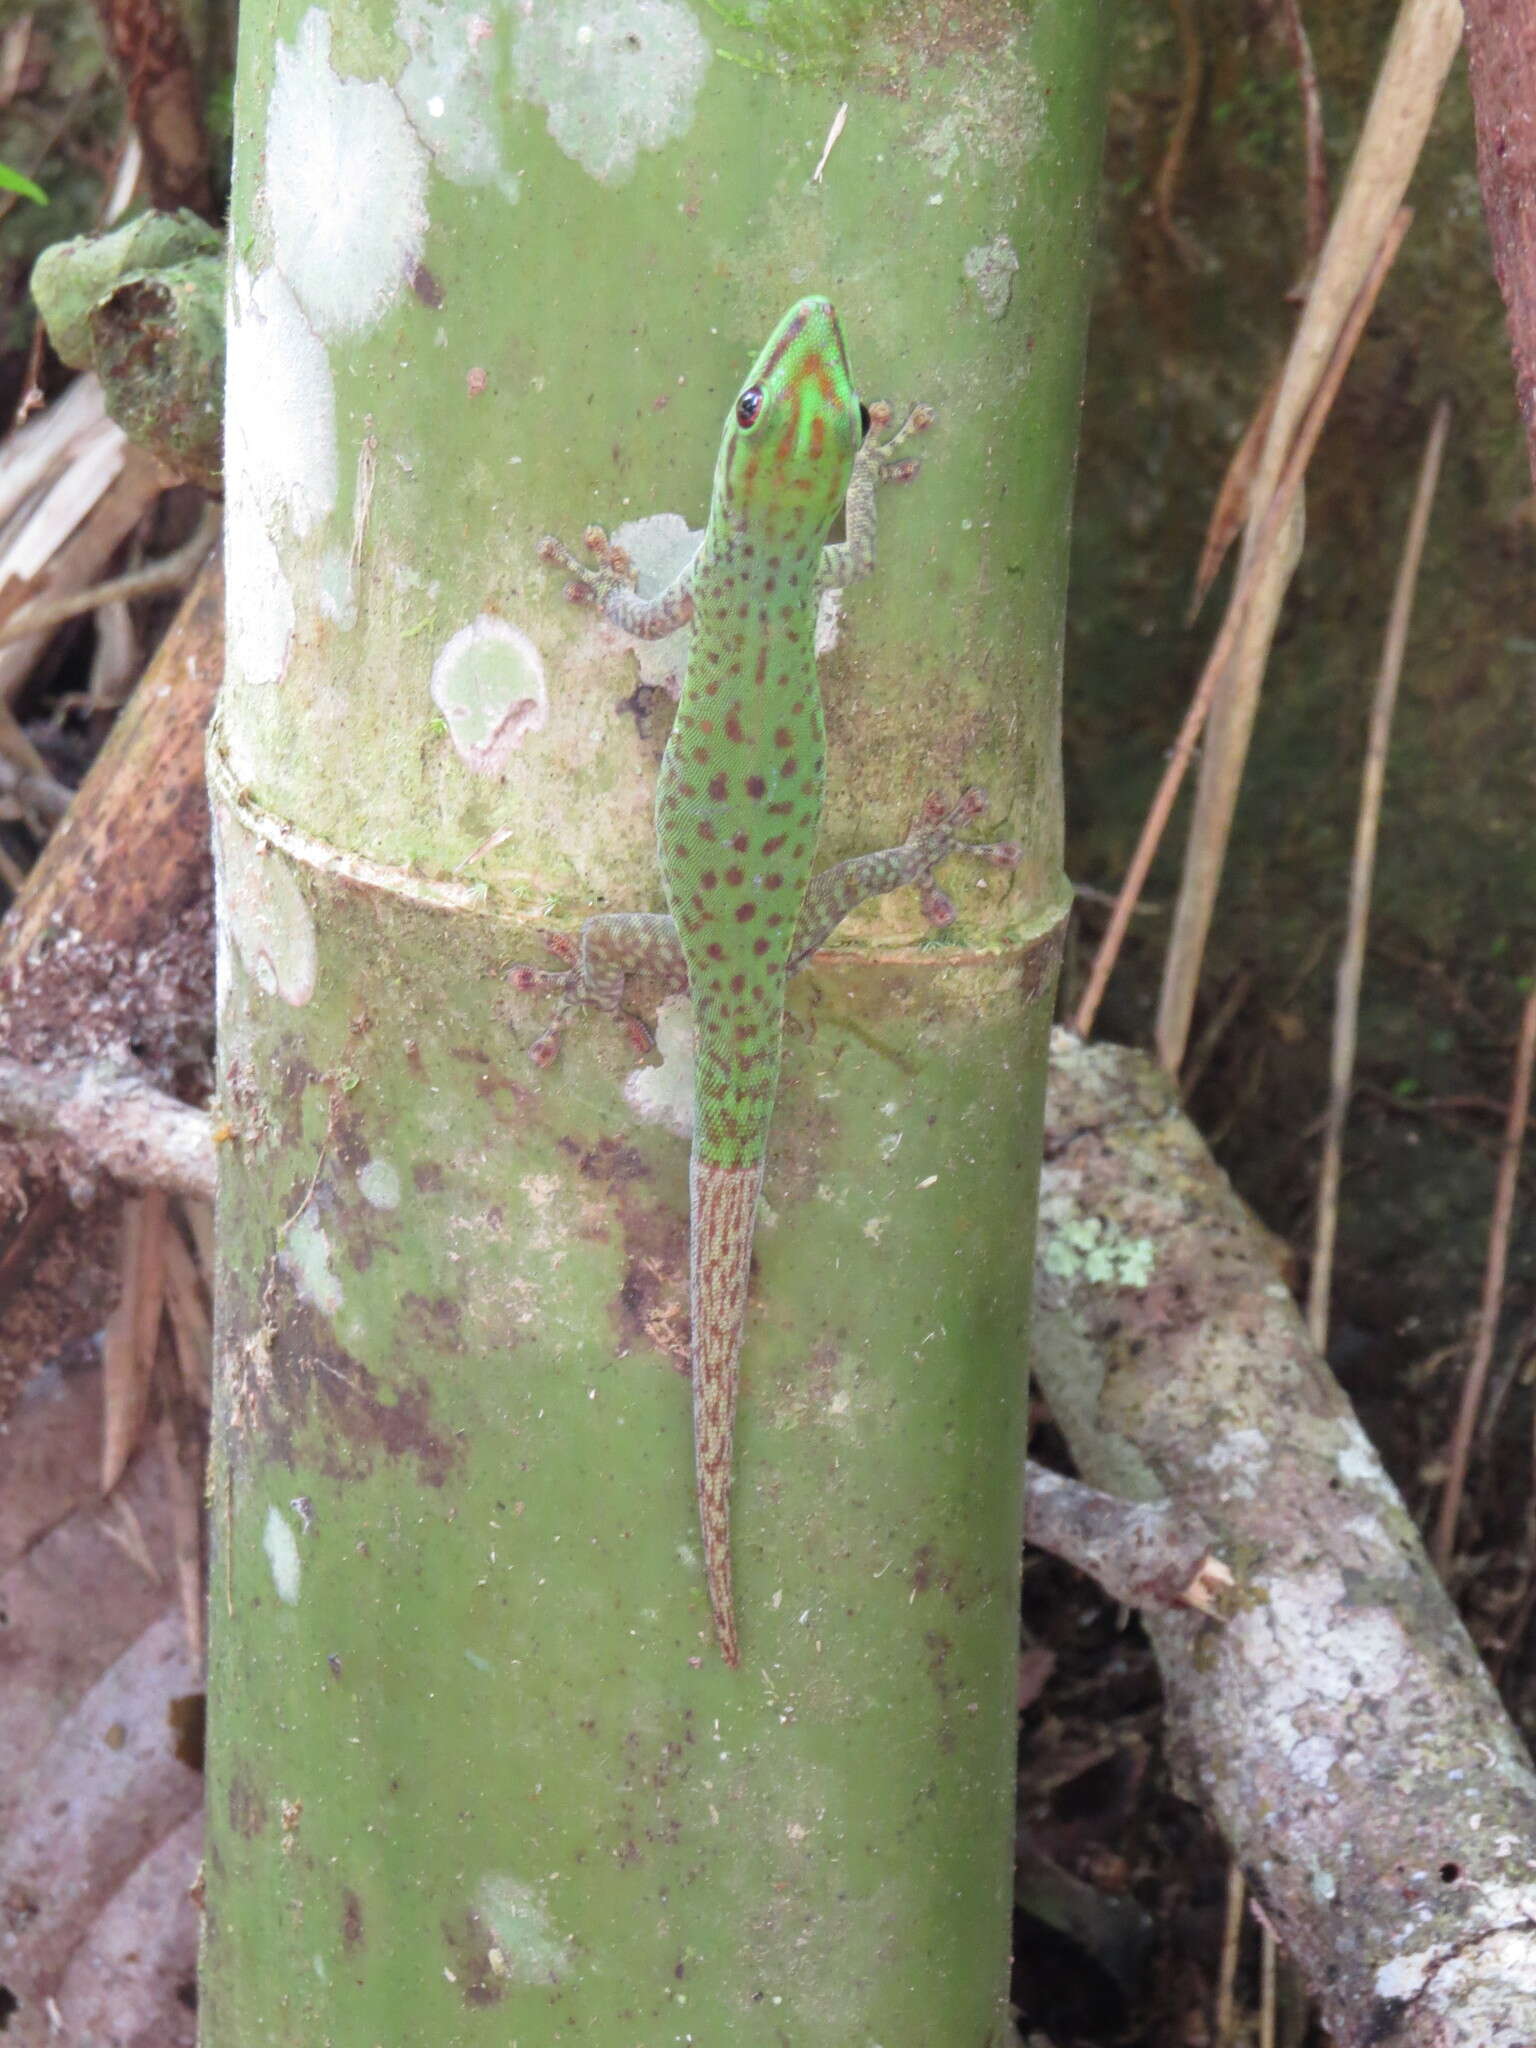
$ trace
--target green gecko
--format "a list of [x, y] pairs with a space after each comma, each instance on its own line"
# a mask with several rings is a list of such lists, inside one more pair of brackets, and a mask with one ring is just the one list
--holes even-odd
[[[947, 925], [955, 909], [932, 879], [939, 862], [958, 849], [1011, 868], [1020, 859], [1017, 844], [968, 845], [957, 832], [986, 809], [984, 793], [970, 789], [952, 806], [930, 796], [904, 844], [812, 872], [823, 808], [825, 731], [813, 641], [820, 596], [874, 567], [876, 485], [917, 473], [900, 448], [932, 419], [920, 406], [885, 440], [890, 411], [860, 405], [833, 305], [816, 296], [797, 303], [775, 328], [726, 419], [707, 524], [697, 551], [673, 585], [652, 598], [634, 592], [625, 559], [595, 527], [585, 536], [600, 565], [584, 566], [553, 538], [541, 543], [543, 557], [576, 573], [566, 592], [637, 637], [657, 638], [692, 621], [685, 679], [659, 775], [655, 811], [660, 873], [671, 916], [634, 912], [588, 918], [577, 941], [551, 941], [564, 971], [512, 970], [513, 986], [554, 992], [560, 1006], [531, 1056], [547, 1066], [571, 1011], [589, 1005], [624, 1020], [643, 1049], [650, 1036], [623, 1008], [628, 978], [639, 975], [691, 998], [696, 1050], [690, 1188], [691, 1363], [697, 1490], [708, 1594], [724, 1660], [739, 1664], [729, 1542], [733, 1428], [755, 1218], [780, 1067], [786, 982], [859, 902], [906, 884], [916, 885], [928, 921]], [[845, 541], [825, 544], [838, 511], [845, 512]]]

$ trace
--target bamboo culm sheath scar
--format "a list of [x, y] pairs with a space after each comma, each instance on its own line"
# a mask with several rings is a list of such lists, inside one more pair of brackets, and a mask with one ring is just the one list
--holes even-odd
[[[807, 297], [783, 316], [726, 418], [707, 523], [698, 550], [672, 586], [649, 598], [634, 592], [625, 560], [594, 527], [585, 538], [595, 562], [583, 563], [552, 538], [541, 553], [575, 575], [567, 591], [637, 637], [657, 638], [692, 622], [685, 683], [658, 779], [655, 817], [660, 874], [670, 912], [598, 915], [555, 949], [568, 963], [561, 971], [513, 970], [513, 985], [554, 995], [556, 1018], [531, 1049], [540, 1065], [553, 1061], [569, 1013], [586, 1005], [620, 1016], [644, 1046], [646, 1030], [623, 1010], [627, 980], [634, 975], [691, 998], [696, 1046], [690, 1193], [691, 1366], [698, 1503], [709, 1599], [725, 1662], [740, 1662], [732, 1589], [729, 1512], [738, 1370], [756, 1211], [780, 1067], [786, 980], [862, 900], [913, 884], [929, 921], [946, 925], [955, 911], [933, 879], [938, 864], [958, 849], [1008, 867], [1020, 858], [1016, 844], [967, 844], [957, 835], [986, 809], [983, 792], [969, 789], [952, 805], [930, 796], [903, 844], [813, 872], [825, 792], [825, 730], [813, 643], [820, 595], [874, 568], [876, 485], [917, 473], [902, 448], [932, 417], [920, 406], [889, 436], [890, 413], [860, 405], [833, 305]], [[847, 538], [826, 544], [840, 510]]]

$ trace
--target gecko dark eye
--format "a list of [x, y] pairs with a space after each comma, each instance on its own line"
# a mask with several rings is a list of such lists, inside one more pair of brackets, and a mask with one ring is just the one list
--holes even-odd
[[861, 401], [859, 402], [860, 436], [861, 441], [867, 438], [871, 428], [871, 416], [868, 406]]
[[742, 394], [738, 399], [735, 411], [736, 421], [741, 428], [748, 429], [755, 423], [761, 411], [763, 402], [762, 388], [754, 386]]

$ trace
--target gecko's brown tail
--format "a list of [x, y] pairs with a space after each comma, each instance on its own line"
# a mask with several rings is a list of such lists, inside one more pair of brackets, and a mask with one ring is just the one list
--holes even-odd
[[763, 1176], [763, 1161], [741, 1166], [719, 1166], [694, 1158], [691, 1163], [691, 1358], [697, 1481], [707, 1583], [715, 1626], [725, 1662], [734, 1667], [740, 1662], [733, 1605], [730, 1539], [730, 1499], [739, 1356], [747, 1295], [756, 1206]]

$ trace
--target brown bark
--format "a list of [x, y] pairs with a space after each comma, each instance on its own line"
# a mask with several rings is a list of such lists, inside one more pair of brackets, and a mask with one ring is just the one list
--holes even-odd
[[1477, 138], [1478, 170], [1496, 277], [1506, 307], [1519, 411], [1525, 428], [1532, 475], [1536, 482], [1536, 11], [1527, 0], [1464, 0], [1471, 89]]

